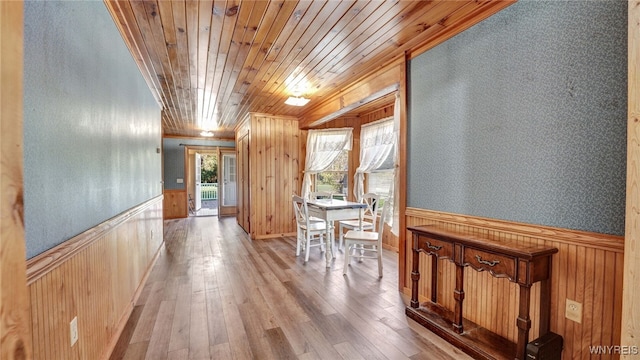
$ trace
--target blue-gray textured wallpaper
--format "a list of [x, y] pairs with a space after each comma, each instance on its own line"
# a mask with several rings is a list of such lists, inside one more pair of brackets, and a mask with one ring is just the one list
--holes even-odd
[[619, 235], [624, 234], [626, 164], [627, 60], [627, 3], [623, 1], [540, 1], [522, 0], [449, 40], [411, 60], [409, 67], [408, 174], [408, 206], [412, 207], [572, 229]]
[[103, 2], [93, 1], [26, 1], [24, 7], [24, 136], [25, 230], [27, 257], [31, 258], [133, 207], [162, 194], [161, 155], [155, 151], [161, 147], [161, 127], [160, 108], [152, 95]]

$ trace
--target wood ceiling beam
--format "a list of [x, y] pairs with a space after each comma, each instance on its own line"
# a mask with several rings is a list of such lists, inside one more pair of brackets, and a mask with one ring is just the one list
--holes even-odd
[[378, 99], [397, 91], [399, 88], [399, 84], [395, 84], [390, 86], [373, 93], [366, 97], [353, 103], [349, 104], [345, 106], [339, 110], [307, 124], [304, 128], [312, 128], [320, 125], [340, 117], [370, 102]]

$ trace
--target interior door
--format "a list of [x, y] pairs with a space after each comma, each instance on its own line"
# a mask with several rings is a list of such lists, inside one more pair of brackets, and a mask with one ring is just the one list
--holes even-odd
[[222, 202], [224, 206], [236, 206], [236, 191], [237, 187], [236, 176], [236, 157], [235, 153], [230, 153], [226, 154], [223, 154], [223, 197]]
[[235, 215], [237, 211], [236, 209], [237, 199], [237, 164], [235, 150], [223, 150], [221, 149], [219, 158], [220, 160], [220, 182], [219, 201], [218, 203], [220, 216]]
[[237, 202], [237, 216], [238, 224], [248, 233], [250, 233], [250, 222], [249, 211], [250, 207], [249, 178], [249, 138], [248, 133], [238, 140], [236, 145], [237, 157], [237, 165], [238, 187], [236, 196]]
[[195, 155], [195, 177], [194, 175], [195, 183], [195, 195], [194, 193], [195, 201], [195, 207], [196, 211], [201, 209], [202, 205], [201, 182], [201, 154], [196, 152]]

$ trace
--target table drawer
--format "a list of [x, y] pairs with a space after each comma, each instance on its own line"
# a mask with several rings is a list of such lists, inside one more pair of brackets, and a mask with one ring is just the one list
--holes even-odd
[[468, 265], [479, 271], [488, 271], [493, 275], [497, 277], [507, 277], [512, 280], [514, 280], [516, 275], [516, 259], [512, 257], [507, 256], [467, 247], [464, 248], [463, 261], [463, 265]]
[[421, 236], [419, 239], [419, 248], [429, 254], [435, 255], [440, 258], [453, 258], [453, 243], [438, 240], [426, 237]]

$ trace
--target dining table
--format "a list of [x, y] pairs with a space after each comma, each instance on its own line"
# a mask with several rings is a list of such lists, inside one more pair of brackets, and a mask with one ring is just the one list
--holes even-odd
[[322, 219], [326, 222], [326, 238], [328, 242], [331, 239], [331, 247], [327, 246], [325, 253], [326, 261], [326, 267], [329, 268], [332, 259], [335, 258], [335, 241], [329, 236], [331, 231], [335, 231], [332, 225], [336, 221], [358, 219], [362, 224], [362, 211], [368, 206], [364, 203], [335, 199], [314, 199], [307, 201], [308, 215]]

